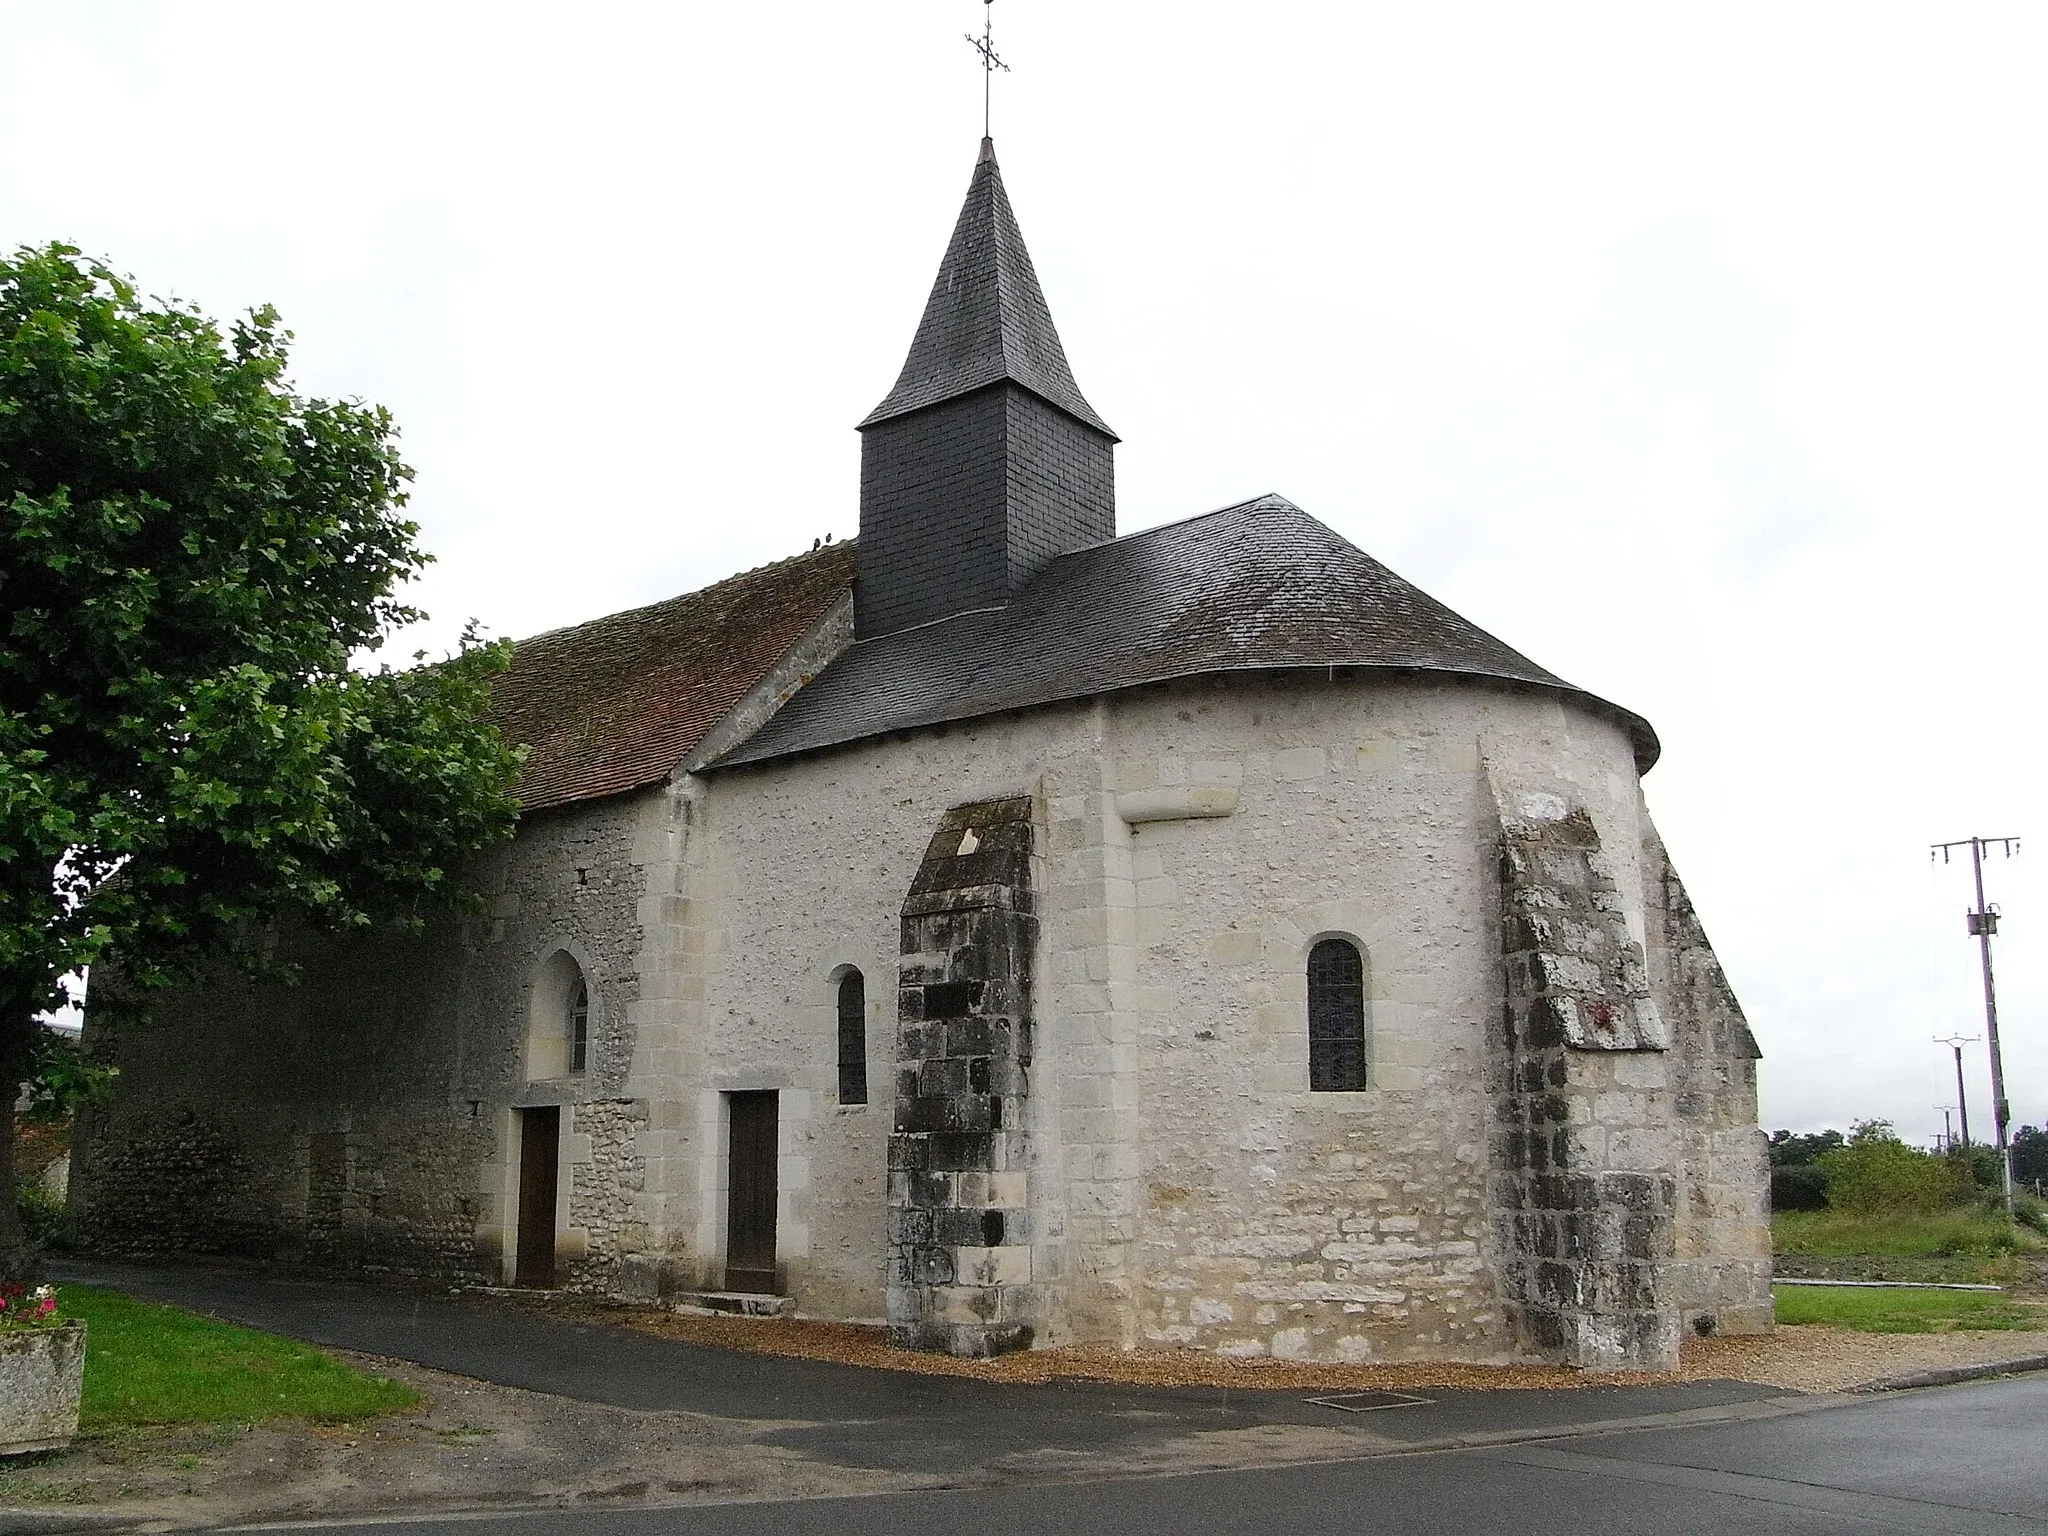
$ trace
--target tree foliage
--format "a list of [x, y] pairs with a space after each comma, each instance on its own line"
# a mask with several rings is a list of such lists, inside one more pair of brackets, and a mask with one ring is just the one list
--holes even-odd
[[33, 1124], [60, 1124], [72, 1118], [79, 1110], [108, 1101], [120, 1069], [88, 1059], [79, 1044], [46, 1027], [33, 1033], [29, 1050], [29, 1069], [25, 1082], [25, 1118]]
[[1815, 1133], [1795, 1134], [1787, 1130], [1774, 1131], [1769, 1138], [1769, 1158], [1772, 1167], [1791, 1167], [1815, 1164], [1821, 1155], [1844, 1144], [1845, 1138], [1842, 1132], [1830, 1129]]
[[1856, 1122], [1843, 1145], [1822, 1153], [1817, 1160], [1825, 1176], [1828, 1207], [1853, 1212], [1939, 1212], [1970, 1200], [1975, 1186], [1968, 1163], [1964, 1159], [1935, 1155], [1902, 1142], [1889, 1121], [1875, 1119]]
[[273, 919], [290, 912], [331, 928], [421, 920], [426, 902], [447, 897], [464, 855], [511, 830], [516, 756], [481, 717], [508, 649], [467, 636], [453, 660], [404, 670], [350, 666], [417, 614], [394, 595], [427, 562], [401, 509], [409, 476], [383, 409], [298, 396], [285, 380], [289, 335], [267, 307], [222, 330], [188, 305], [144, 298], [127, 279], [63, 245], [0, 259], [0, 1084], [24, 1080], [33, 1016], [61, 1002], [60, 979], [112, 953], [128, 990], [166, 985], [220, 952], [260, 965]]
[[1817, 1133], [1797, 1134], [1781, 1129], [1769, 1135], [1769, 1146], [1771, 1210], [1778, 1211], [1818, 1211], [1827, 1206], [1827, 1179], [1818, 1159], [1827, 1152], [1844, 1145], [1843, 1133], [1831, 1129]]
[[2030, 1187], [2039, 1184], [2048, 1185], [2048, 1129], [2022, 1124], [2012, 1134], [2010, 1143], [2014, 1180]]

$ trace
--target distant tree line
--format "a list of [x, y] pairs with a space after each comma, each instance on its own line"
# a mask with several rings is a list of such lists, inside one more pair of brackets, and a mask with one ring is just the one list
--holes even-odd
[[[1840, 1210], [1938, 1211], [1965, 1204], [2000, 1185], [1997, 1150], [1981, 1144], [1934, 1154], [1902, 1142], [1890, 1122], [1875, 1119], [1855, 1122], [1847, 1134], [1833, 1129], [1800, 1134], [1781, 1129], [1770, 1135], [1771, 1203], [1773, 1211]], [[2033, 1191], [2048, 1185], [2048, 1130], [2030, 1125], [2019, 1127], [2011, 1139], [2015, 1183]]]

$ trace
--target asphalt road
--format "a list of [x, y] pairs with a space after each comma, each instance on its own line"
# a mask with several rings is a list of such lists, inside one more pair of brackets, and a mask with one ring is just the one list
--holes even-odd
[[[1080, 1384], [1030, 1387], [906, 1375], [708, 1349], [486, 1299], [196, 1269], [67, 1263], [59, 1279], [101, 1283], [330, 1346], [409, 1360], [462, 1375], [642, 1411], [684, 1411], [752, 1422], [759, 1439], [817, 1463], [944, 1478], [950, 1487], [855, 1497], [663, 1508], [566, 1509], [324, 1525], [363, 1536], [489, 1530], [520, 1536], [695, 1536], [699, 1533], [943, 1533], [948, 1536], [1114, 1533], [1509, 1533], [1513, 1535], [1648, 1533], [2040, 1532], [2048, 1536], [2048, 1374], [1853, 1400], [1806, 1399], [1735, 1382], [1528, 1392], [1429, 1392], [1416, 1402], [1358, 1413], [1294, 1392], [1138, 1389]], [[1221, 1431], [1290, 1436], [1321, 1459], [1251, 1469], [1136, 1476], [1151, 1451]]]
[[234, 1271], [73, 1261], [51, 1265], [54, 1279], [100, 1284], [325, 1346], [407, 1360], [459, 1375], [643, 1412], [682, 1411], [786, 1426], [767, 1430], [760, 1439], [836, 1465], [957, 1478], [1004, 1460], [1046, 1451], [1124, 1457], [1187, 1435], [1276, 1425], [1345, 1430], [1368, 1448], [1427, 1445], [1765, 1403], [1784, 1394], [1773, 1388], [1728, 1381], [1550, 1391], [1432, 1391], [1414, 1405], [1362, 1413], [1331, 1407], [1300, 1391], [1130, 1388], [1078, 1383], [1026, 1386], [889, 1372], [698, 1346], [483, 1297], [446, 1295], [378, 1285], [286, 1280]]
[[[1411, 1454], [1243, 1472], [670, 1509], [492, 1513], [481, 1527], [515, 1536], [901, 1536], [908, 1532], [944, 1532], [948, 1536], [1181, 1536], [1340, 1536], [1344, 1533], [1545, 1536], [1842, 1536], [1867, 1532], [2048, 1533], [2048, 1378], [2037, 1376], [1890, 1396], [1783, 1417], [1658, 1431], [1578, 1437], [1489, 1449]], [[475, 1536], [478, 1519], [325, 1526], [325, 1531], [366, 1536]]]

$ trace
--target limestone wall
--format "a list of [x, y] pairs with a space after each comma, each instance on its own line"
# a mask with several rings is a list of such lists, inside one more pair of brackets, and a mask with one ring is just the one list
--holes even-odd
[[[1482, 762], [1497, 758], [1571, 786], [1624, 848], [1639, 839], [1640, 805], [1629, 742], [1615, 725], [1544, 698], [1452, 685], [1343, 678], [1189, 684], [714, 776], [705, 789], [708, 867], [695, 877], [716, 931], [708, 934], [698, 1244], [709, 1273], [721, 1245], [716, 1100], [720, 1089], [783, 1087], [806, 1105], [789, 1136], [787, 1280], [803, 1311], [851, 1317], [879, 1314], [884, 1190], [854, 1181], [881, 1165], [887, 1121], [880, 977], [892, 974], [898, 909], [939, 818], [966, 801], [1032, 794], [1044, 819], [1036, 1039], [1029, 1095], [1031, 1271], [1048, 1341], [1072, 1338], [1346, 1359], [1513, 1354], [1489, 1272], [1484, 1047], [1502, 995], [1495, 854], [1500, 828]], [[1306, 950], [1328, 933], [1356, 938], [1370, 963], [1371, 1083], [1361, 1094], [1307, 1091]], [[830, 1113], [834, 1035], [828, 978], [846, 963], [869, 975], [871, 1106]], [[1631, 859], [1615, 872], [1632, 934], [1642, 935], [1641, 875]]]
[[[1493, 1358], [1512, 1352], [1489, 1269], [1484, 1038], [1501, 1005], [1493, 853], [1498, 828], [1483, 772], [1486, 759], [1538, 764], [1576, 784], [1633, 835], [1636, 781], [1626, 739], [1610, 724], [1539, 698], [1447, 684], [1341, 678], [1210, 684], [1118, 703], [1111, 773], [1121, 802], [1139, 812], [1170, 786], [1227, 785], [1237, 796], [1231, 815], [1141, 822], [1129, 828], [1130, 1036], [1137, 1114], [1127, 1134], [1137, 1170], [1121, 1220], [1136, 1234], [1126, 1273], [1139, 1342], [1355, 1361], [1430, 1356]], [[1308, 1090], [1306, 960], [1312, 944], [1331, 935], [1356, 941], [1367, 960], [1369, 1073], [1362, 1093]]]
[[[714, 775], [689, 786], [700, 829], [683, 873], [687, 970], [673, 990], [673, 1127], [659, 1134], [668, 1202], [666, 1250], [690, 1284], [721, 1285], [725, 1212], [724, 1094], [769, 1089], [780, 1094], [778, 1264], [784, 1286], [804, 1314], [876, 1321], [884, 1319], [889, 1141], [895, 1106], [897, 999], [904, 904], [940, 819], [957, 804], [1041, 794], [1041, 786], [1097, 771], [1091, 709], [1048, 710]], [[866, 978], [869, 1103], [838, 1104], [836, 980], [849, 966]], [[1046, 1232], [1034, 1208], [1033, 1272], [1044, 1279]], [[1030, 1113], [1035, 1128], [1049, 1113], [1033, 1082]], [[1034, 1170], [1033, 1208], [1050, 1184]]]
[[[1506, 1358], [1539, 1346], [1506, 1327], [1488, 1135], [1503, 1095], [1486, 1064], [1506, 999], [1495, 780], [1568, 799], [1598, 836], [1616, 931], [1646, 956], [1650, 992], [1674, 1033], [1670, 1082], [1616, 1085], [1618, 1148], [1641, 1164], [1651, 1119], [1676, 1116], [1660, 1170], [1676, 1180], [1671, 1296], [1724, 1329], [1757, 1321], [1761, 1195], [1748, 1035], [1644, 812], [1628, 740], [1612, 721], [1546, 696], [1451, 682], [1343, 675], [1194, 681], [701, 776], [532, 819], [478, 870], [488, 911], [418, 938], [308, 948], [307, 985], [282, 991], [229, 982], [162, 1000], [154, 1024], [118, 1028], [121, 1094], [84, 1135], [76, 1176], [82, 1231], [101, 1250], [176, 1246], [503, 1280], [510, 1275], [520, 1109], [561, 1104], [558, 1266], [567, 1284], [643, 1296], [724, 1284], [727, 1093], [778, 1092], [777, 1284], [811, 1316], [883, 1320], [904, 900], [946, 812], [975, 801], [1023, 800], [1032, 823], [1033, 1041], [1000, 1183], [949, 1185], [948, 1207], [1006, 1212], [1000, 1285], [1030, 1299], [1035, 1343], [1085, 1340], [1327, 1359]], [[1325, 936], [1350, 938], [1367, 959], [1369, 1082], [1357, 1093], [1308, 1091], [1305, 962]], [[559, 954], [571, 955], [592, 984], [592, 1059], [580, 1077], [542, 1065], [533, 1043], [536, 986]], [[865, 977], [869, 1103], [838, 1104], [836, 984], [850, 966]]]
[[[644, 871], [631, 858], [638, 829], [660, 800], [642, 795], [528, 819], [514, 843], [483, 858], [471, 877], [487, 900], [483, 915], [441, 921], [424, 934], [345, 940], [286, 934], [281, 941], [304, 965], [300, 986], [257, 986], [234, 976], [149, 999], [147, 1015], [132, 1020], [89, 1008], [87, 1031], [122, 1069], [113, 1103], [92, 1116], [81, 1137], [73, 1209], [81, 1242], [99, 1253], [179, 1249], [348, 1268], [388, 1269], [500, 1281], [516, 1196], [514, 1105], [571, 1103], [563, 1135], [561, 1264], [569, 1276], [597, 1284], [640, 1239], [639, 1160], [628, 1131], [646, 1116], [625, 1099], [642, 942], [636, 914]], [[534, 974], [552, 952], [572, 951], [591, 985], [592, 1035], [588, 1071], [536, 1082], [528, 1075]]]
[[1653, 990], [1671, 1030], [1677, 1194], [1675, 1249], [1670, 1280], [1670, 1297], [1687, 1326], [1700, 1333], [1748, 1333], [1768, 1330], [1772, 1320], [1768, 1150], [1757, 1120], [1757, 1045], [1689, 897], [1655, 830], [1645, 818], [1643, 854], [1649, 903], [1648, 960]]

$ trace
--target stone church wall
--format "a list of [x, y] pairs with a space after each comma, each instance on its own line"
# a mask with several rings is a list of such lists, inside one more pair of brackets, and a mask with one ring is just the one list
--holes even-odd
[[[1039, 1344], [1075, 1339], [1322, 1359], [1509, 1358], [1533, 1346], [1506, 1326], [1487, 1054], [1506, 996], [1495, 779], [1556, 790], [1584, 809], [1608, 858], [1613, 907], [1671, 1024], [1676, 1148], [1671, 1304], [1728, 1329], [1757, 1323], [1761, 1194], [1747, 1031], [1644, 813], [1628, 739], [1607, 719], [1534, 692], [1342, 674], [1193, 681], [727, 771], [536, 817], [478, 868], [487, 910], [415, 938], [307, 947], [306, 985], [281, 991], [232, 982], [159, 1000], [154, 1022], [113, 1028], [122, 1091], [83, 1137], [76, 1176], [81, 1233], [101, 1252], [170, 1247], [504, 1281], [514, 1243], [520, 1110], [563, 1105], [556, 1253], [565, 1284], [646, 1297], [724, 1285], [728, 1093], [777, 1092], [777, 1284], [806, 1315], [883, 1321], [890, 1283], [891, 1138], [906, 897], [949, 812], [974, 802], [1021, 799], [1029, 806], [1033, 1040], [1003, 1179], [948, 1185], [949, 1222], [1004, 1214], [999, 1306]], [[1367, 960], [1369, 1076], [1360, 1093], [1308, 1091], [1305, 960], [1325, 936], [1353, 939]], [[532, 998], [549, 956], [568, 953], [592, 984], [592, 1059], [580, 1079], [536, 1068]], [[868, 1103], [838, 1103], [837, 985], [851, 967], [865, 978]]]
[[[1138, 806], [1176, 786], [1234, 790], [1231, 814], [1136, 822], [1127, 834], [1132, 923], [1128, 1028], [1136, 1085], [1127, 1134], [1136, 1172], [1121, 1220], [1133, 1234], [1125, 1270], [1139, 1343], [1321, 1359], [1496, 1358], [1512, 1353], [1491, 1271], [1484, 1051], [1502, 993], [1493, 858], [1498, 826], [1483, 771], [1486, 760], [1536, 761], [1581, 783], [1628, 836], [1635, 833], [1635, 775], [1627, 739], [1611, 724], [1537, 696], [1342, 674], [1334, 679], [1210, 683], [1118, 701], [1112, 772], [1119, 802]], [[1367, 959], [1369, 1072], [1364, 1092], [1308, 1090], [1306, 959], [1323, 937], [1351, 939]]]
[[1757, 1124], [1757, 1045], [1690, 899], [1655, 830], [1645, 817], [1643, 849], [1648, 905], [1647, 954], [1652, 983], [1672, 1033], [1674, 1164], [1677, 1192], [1675, 1247], [1670, 1279], [1671, 1299], [1687, 1326], [1700, 1333], [1766, 1332], [1773, 1321], [1767, 1139]]
[[[694, 1254], [708, 1278], [720, 1251], [719, 1093], [772, 1086], [785, 1092], [785, 1281], [804, 1313], [879, 1318], [889, 1197], [882, 1183], [899, 908], [946, 813], [969, 802], [1030, 794], [1044, 823], [1035, 892], [1040, 938], [1026, 1174], [1035, 1336], [1338, 1359], [1515, 1355], [1492, 1278], [1486, 1045], [1504, 996], [1496, 863], [1500, 824], [1485, 769], [1493, 762], [1570, 787], [1615, 847], [1639, 844], [1642, 812], [1630, 744], [1618, 726], [1550, 699], [1465, 686], [1340, 677], [1185, 684], [709, 777], [703, 869], [692, 876], [708, 917], [701, 1156]], [[1336, 933], [1356, 939], [1368, 956], [1372, 1071], [1364, 1093], [1310, 1093], [1306, 1087], [1305, 958], [1312, 941]], [[871, 1105], [834, 1107], [832, 976], [851, 963], [868, 977]], [[1622, 858], [1613, 875], [1630, 936], [1642, 941], [1644, 871]]]
[[[104, 1254], [178, 1249], [329, 1268], [388, 1270], [497, 1282], [505, 1276], [514, 1104], [569, 1103], [561, 1180], [567, 1219], [558, 1256], [572, 1281], [601, 1284], [633, 1241], [638, 1166], [628, 1128], [646, 1117], [623, 1094], [633, 1044], [628, 1019], [637, 991], [639, 867], [629, 858], [648, 797], [626, 797], [527, 820], [513, 844], [483, 857], [472, 875], [486, 902], [483, 914], [439, 921], [424, 934], [341, 940], [305, 934], [282, 939], [304, 968], [299, 986], [257, 986], [235, 976], [150, 998], [145, 1016], [117, 1019], [88, 1007], [88, 1032], [122, 1069], [113, 1103], [91, 1116], [79, 1146], [73, 1213], [81, 1243]], [[580, 1081], [533, 1082], [525, 1075], [534, 971], [550, 952], [571, 948], [588, 976], [593, 1000], [591, 1067]]]
[[[885, 1318], [890, 1136], [894, 1118], [898, 986], [904, 903], [941, 819], [957, 804], [1035, 794], [1042, 784], [1093, 772], [1092, 709], [1046, 709], [1021, 719], [995, 720], [710, 776], [696, 786], [701, 831], [685, 874], [693, 970], [679, 991], [677, 1101], [690, 1111], [673, 1142], [668, 1250], [688, 1282], [713, 1288], [721, 1284], [725, 1187], [723, 1095], [737, 1091], [777, 1090], [782, 1122], [777, 1243], [782, 1280], [803, 1314], [880, 1322]], [[863, 973], [866, 994], [868, 1104], [837, 1103], [836, 984], [849, 966]], [[1046, 1276], [1044, 1228], [1034, 1227], [1033, 1272]], [[1033, 1085], [1033, 1127], [1046, 1112]]]

